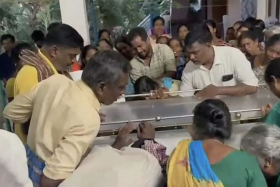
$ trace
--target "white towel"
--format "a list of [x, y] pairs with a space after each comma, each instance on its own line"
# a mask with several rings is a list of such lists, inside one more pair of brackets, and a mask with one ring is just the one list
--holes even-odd
[[109, 146], [103, 147], [99, 147], [95, 146], [88, 156], [85, 159], [73, 174], [73, 175], [64, 181], [59, 187], [127, 187], [159, 187], [163, 185], [163, 177], [161, 173], [161, 168], [157, 160], [154, 156], [147, 152], [141, 149], [126, 147], [121, 150], [117, 150]]
[[31, 181], [28, 176], [28, 171], [26, 153], [25, 149], [22, 143], [18, 137], [15, 134], [8, 132], [4, 130], [0, 130], [0, 186], [7, 187], [31, 187], [33, 186]]

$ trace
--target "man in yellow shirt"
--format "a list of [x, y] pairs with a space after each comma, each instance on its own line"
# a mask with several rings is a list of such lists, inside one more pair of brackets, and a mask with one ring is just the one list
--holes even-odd
[[[83, 46], [84, 41], [80, 34], [76, 30], [70, 26], [65, 24], [60, 24], [53, 29], [47, 34], [43, 45], [40, 50], [36, 53], [32, 51], [28, 50], [22, 50], [20, 58], [23, 66], [17, 75], [15, 80], [14, 87], [14, 96], [15, 96], [29, 92], [36, 85], [43, 80], [46, 79], [55, 74], [66, 72], [75, 60], [77, 55], [80, 54], [80, 50]], [[15, 133], [19, 136], [23, 143], [26, 143], [26, 139], [28, 130], [29, 122], [25, 124], [15, 124]]]
[[12, 77], [7, 81], [6, 86], [6, 94], [8, 98], [9, 102], [11, 102], [13, 100], [14, 96], [14, 88], [15, 78], [17, 74], [17, 73], [21, 68], [22, 67], [20, 57], [22, 51], [24, 50], [28, 50], [36, 52], [36, 48], [28, 43], [22, 42], [23, 43], [18, 43], [12, 50], [11, 54], [11, 58], [15, 64], [16, 66], [16, 71]]
[[40, 83], [29, 93], [15, 97], [13, 101], [7, 106], [4, 112], [5, 117], [17, 123], [24, 123], [31, 118], [30, 127], [26, 146], [27, 152], [29, 171], [29, 175], [35, 187], [57, 187], [61, 182], [72, 174], [96, 136], [100, 127], [100, 115], [99, 117], [100, 103], [110, 105], [122, 95], [128, 81], [129, 75], [131, 69], [130, 64], [123, 56], [114, 51], [104, 51], [96, 54], [94, 58], [89, 61], [83, 72], [81, 81], [75, 82], [62, 75], [55, 75]]

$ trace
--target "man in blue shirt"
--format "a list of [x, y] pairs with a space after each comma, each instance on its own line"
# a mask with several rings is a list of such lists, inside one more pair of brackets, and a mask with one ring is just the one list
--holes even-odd
[[6, 81], [11, 77], [12, 77], [15, 72], [16, 68], [15, 63], [12, 61], [11, 56], [12, 50], [15, 45], [15, 38], [13, 35], [9, 34], [5, 34], [1, 36], [1, 43], [5, 51], [4, 53], [0, 55], [0, 80], [2, 80]]

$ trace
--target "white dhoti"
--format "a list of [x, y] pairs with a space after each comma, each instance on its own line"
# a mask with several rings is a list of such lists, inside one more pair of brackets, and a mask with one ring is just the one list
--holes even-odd
[[128, 187], [156, 187], [163, 186], [163, 177], [161, 172], [161, 168], [157, 160], [154, 156], [147, 152], [141, 149], [127, 147], [120, 150], [115, 149], [110, 146], [100, 147], [95, 146], [89, 154], [73, 174], [73, 175], [64, 181], [59, 187]]

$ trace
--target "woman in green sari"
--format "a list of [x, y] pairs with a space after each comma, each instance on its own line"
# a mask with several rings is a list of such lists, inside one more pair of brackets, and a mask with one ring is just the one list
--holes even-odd
[[[189, 152], [187, 162], [190, 170], [193, 185], [190, 185], [190, 179], [184, 179], [182, 167], [175, 162], [178, 157], [178, 151], [180, 155], [188, 150], [182, 147], [182, 142], [179, 143], [169, 159], [167, 172], [168, 180], [169, 187], [197, 186], [203, 186], [203, 181], [207, 181], [205, 186], [213, 186], [217, 187], [221, 186], [230, 187], [263, 187], [267, 186], [263, 175], [255, 158], [244, 152], [235, 149], [224, 144], [225, 141], [230, 139], [232, 131], [232, 127], [231, 116], [228, 108], [223, 101], [214, 99], [209, 99], [202, 102], [195, 107], [194, 112], [193, 123], [191, 133], [192, 140], [188, 149]], [[170, 171], [172, 165], [174, 170]], [[186, 181], [188, 185], [183, 185]], [[194, 182], [199, 180], [199, 183]], [[196, 146], [192, 146], [193, 143]]]
[[[224, 144], [225, 141], [230, 139], [232, 131], [231, 115], [227, 106], [223, 101], [214, 99], [209, 99], [202, 102], [195, 107], [194, 112], [193, 123], [191, 133], [192, 140], [182, 140], [176, 147], [170, 156], [165, 156], [165, 147], [162, 145], [154, 141], [154, 136], [144, 136], [147, 138], [140, 147], [146, 150], [152, 154], [158, 159], [161, 166], [166, 170], [168, 187], [199, 187], [203, 186], [214, 187], [266, 187], [267, 185], [256, 158], [245, 152], [240, 151]], [[151, 131], [151, 125], [141, 125], [137, 133]]]

